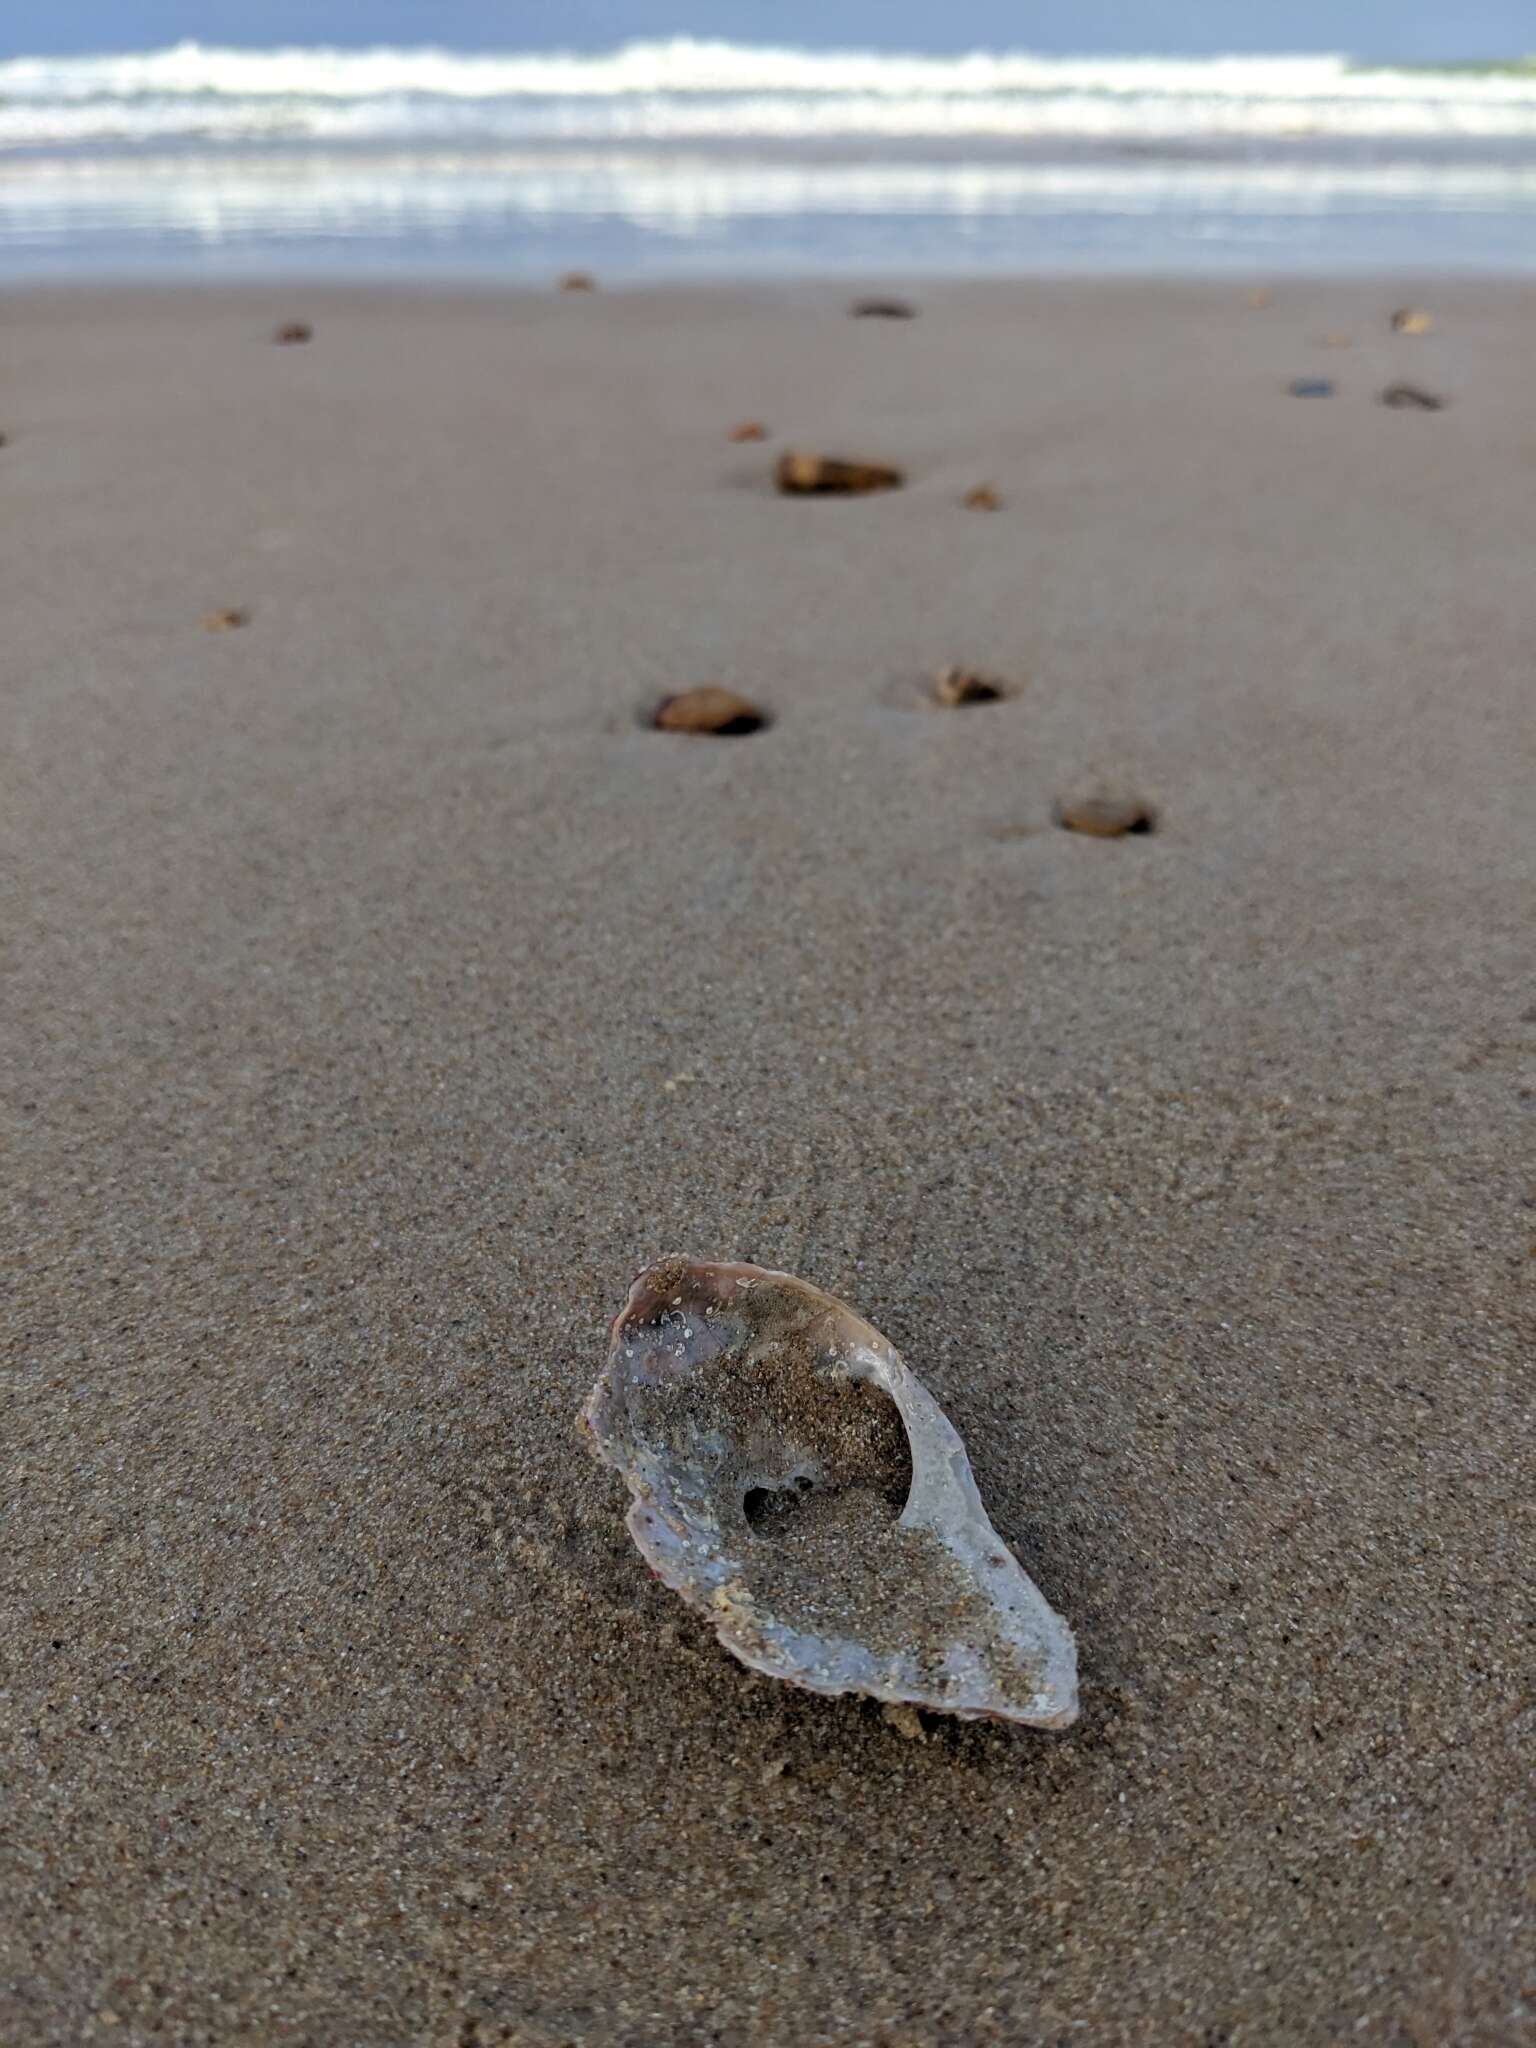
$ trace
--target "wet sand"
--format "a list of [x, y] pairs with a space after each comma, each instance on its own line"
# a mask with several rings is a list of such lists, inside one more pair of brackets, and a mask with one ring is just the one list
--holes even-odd
[[[916, 322], [850, 321], [837, 291], [508, 296], [37, 293], [0, 306], [0, 503], [7, 585], [0, 790], [5, 1388], [0, 1456], [0, 2038], [16, 2043], [708, 2044], [1499, 2044], [1536, 2038], [1531, 1929], [1536, 758], [1532, 290], [1286, 284], [1261, 311], [1229, 287], [1047, 285], [926, 289]], [[669, 1249], [784, 1265], [845, 1296], [899, 1344], [965, 1435], [992, 1520], [1081, 1639], [1084, 1717], [1059, 1736], [933, 1722], [911, 1741], [868, 1703], [800, 1696], [745, 1673], [646, 1571], [622, 1530], [623, 1486], [583, 1452], [572, 1425], [633, 1272]], [[904, 464], [909, 488], [858, 502], [779, 500], [767, 482], [786, 443]], [[720, 741], [643, 730], [657, 697], [709, 681], [767, 705], [768, 731]], [[1052, 803], [1097, 776], [1159, 805], [1159, 832], [1108, 843], [1055, 829]], [[1007, 702], [937, 712], [922, 679], [950, 662], [1020, 681]], [[1373, 403], [1400, 379], [1450, 396], [1434, 416]], [[1430, 336], [1388, 331], [1403, 300], [1432, 306]], [[957, 501], [985, 480], [1007, 503], [983, 517]]]

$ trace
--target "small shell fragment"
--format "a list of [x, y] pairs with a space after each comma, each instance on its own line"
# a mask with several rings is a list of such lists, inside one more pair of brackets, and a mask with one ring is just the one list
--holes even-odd
[[904, 471], [894, 467], [865, 461], [823, 456], [799, 451], [788, 451], [780, 459], [776, 473], [777, 488], [784, 494], [861, 494], [902, 487], [905, 481]]
[[722, 1645], [749, 1668], [821, 1694], [861, 1693], [906, 1709], [895, 1725], [912, 1733], [911, 1709], [1061, 1728], [1078, 1714], [1074, 1635], [1019, 1566], [986, 1516], [960, 1436], [884, 1336], [837, 1299], [786, 1272], [669, 1257], [641, 1273], [613, 1325], [607, 1362], [580, 1415], [598, 1454], [621, 1473], [632, 1495], [626, 1526], [652, 1571], [711, 1622]]
[[1394, 311], [1391, 316], [1391, 327], [1395, 332], [1412, 336], [1421, 336], [1431, 331], [1433, 324], [1432, 319], [1428, 312], [1418, 308], [1404, 307]]
[[937, 703], [948, 708], [1001, 701], [1011, 694], [1009, 685], [956, 666], [951, 666], [937, 672], [933, 680], [933, 694]]
[[768, 723], [767, 715], [752, 702], [719, 685], [706, 685], [665, 698], [657, 707], [652, 722], [657, 729], [681, 733], [738, 736], [756, 732]]
[[743, 421], [730, 430], [729, 439], [735, 443], [761, 442], [769, 438], [769, 430], [764, 423], [757, 421]]
[[996, 488], [990, 484], [980, 484], [968, 491], [961, 501], [965, 508], [986, 511], [996, 511], [1002, 508], [1003, 500]]
[[1396, 383], [1387, 387], [1381, 392], [1379, 402], [1386, 407], [1397, 409], [1414, 409], [1433, 411], [1444, 409], [1447, 402], [1443, 397], [1424, 388], [1407, 383]]
[[1138, 798], [1129, 796], [1085, 796], [1058, 801], [1054, 814], [1056, 823], [1064, 829], [1083, 834], [1105, 838], [1116, 838], [1130, 834], [1148, 834], [1156, 830], [1157, 814], [1153, 806]]

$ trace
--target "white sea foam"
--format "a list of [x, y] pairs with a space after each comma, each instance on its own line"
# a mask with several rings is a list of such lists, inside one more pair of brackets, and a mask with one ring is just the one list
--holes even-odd
[[218, 154], [147, 154], [130, 165], [84, 160], [27, 163], [0, 185], [0, 230], [23, 231], [88, 215], [95, 223], [138, 216], [157, 222], [238, 218], [255, 231], [279, 216], [291, 232], [330, 235], [343, 217], [354, 231], [393, 233], [402, 222], [482, 216], [615, 217], [675, 229], [693, 220], [848, 215], [1012, 216], [1037, 212], [1303, 214], [1324, 210], [1414, 210], [1428, 203], [1449, 211], [1520, 205], [1536, 213], [1536, 165], [1430, 167], [1409, 160], [1351, 164], [1205, 163], [955, 164], [915, 160], [833, 165], [745, 164], [736, 159], [604, 150], [566, 155], [509, 152], [307, 155], [240, 159]]
[[637, 43], [607, 53], [478, 55], [435, 49], [227, 49], [188, 43], [157, 52], [78, 58], [26, 58], [0, 63], [0, 149], [188, 139], [234, 144], [281, 138], [365, 142], [659, 141], [722, 138], [813, 141], [837, 136], [1059, 138], [1128, 142], [1281, 138], [1536, 139], [1536, 67], [1429, 71], [1354, 68], [1339, 56], [1052, 59], [1020, 52], [944, 57], [797, 50], [680, 39]]

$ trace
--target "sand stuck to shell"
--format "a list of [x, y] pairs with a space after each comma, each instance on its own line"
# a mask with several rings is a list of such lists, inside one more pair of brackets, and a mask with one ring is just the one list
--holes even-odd
[[721, 1643], [751, 1669], [824, 1694], [851, 1692], [960, 1716], [1062, 1728], [1077, 1715], [1075, 1639], [1003, 1544], [984, 1512], [961, 1438], [889, 1342], [841, 1302], [798, 1278], [748, 1265], [700, 1263], [672, 1257], [642, 1272], [613, 1327], [607, 1363], [581, 1414], [600, 1454], [620, 1471], [634, 1496], [626, 1524], [649, 1565], [665, 1583], [712, 1620]]

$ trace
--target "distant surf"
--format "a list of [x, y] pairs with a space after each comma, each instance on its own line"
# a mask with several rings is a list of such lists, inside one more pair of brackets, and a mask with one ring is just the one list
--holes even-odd
[[444, 49], [225, 49], [190, 42], [152, 52], [0, 61], [0, 253], [7, 276], [320, 274], [533, 277], [578, 263], [615, 278], [863, 270], [869, 274], [1019, 270], [1536, 269], [1536, 62], [1423, 69], [1370, 67], [1339, 56], [1059, 59], [1018, 52], [945, 57], [767, 47], [676, 38], [590, 54], [473, 54]]
[[1018, 51], [947, 57], [769, 47], [676, 38], [636, 43], [602, 54], [470, 54], [444, 49], [222, 48], [191, 42], [140, 54], [21, 58], [0, 64], [0, 148], [197, 139], [202, 142], [662, 141], [720, 138], [945, 137], [1076, 138], [1133, 142], [1297, 137], [1536, 138], [1536, 64], [1430, 69], [1370, 68], [1338, 55], [1190, 59], [1046, 57]]

